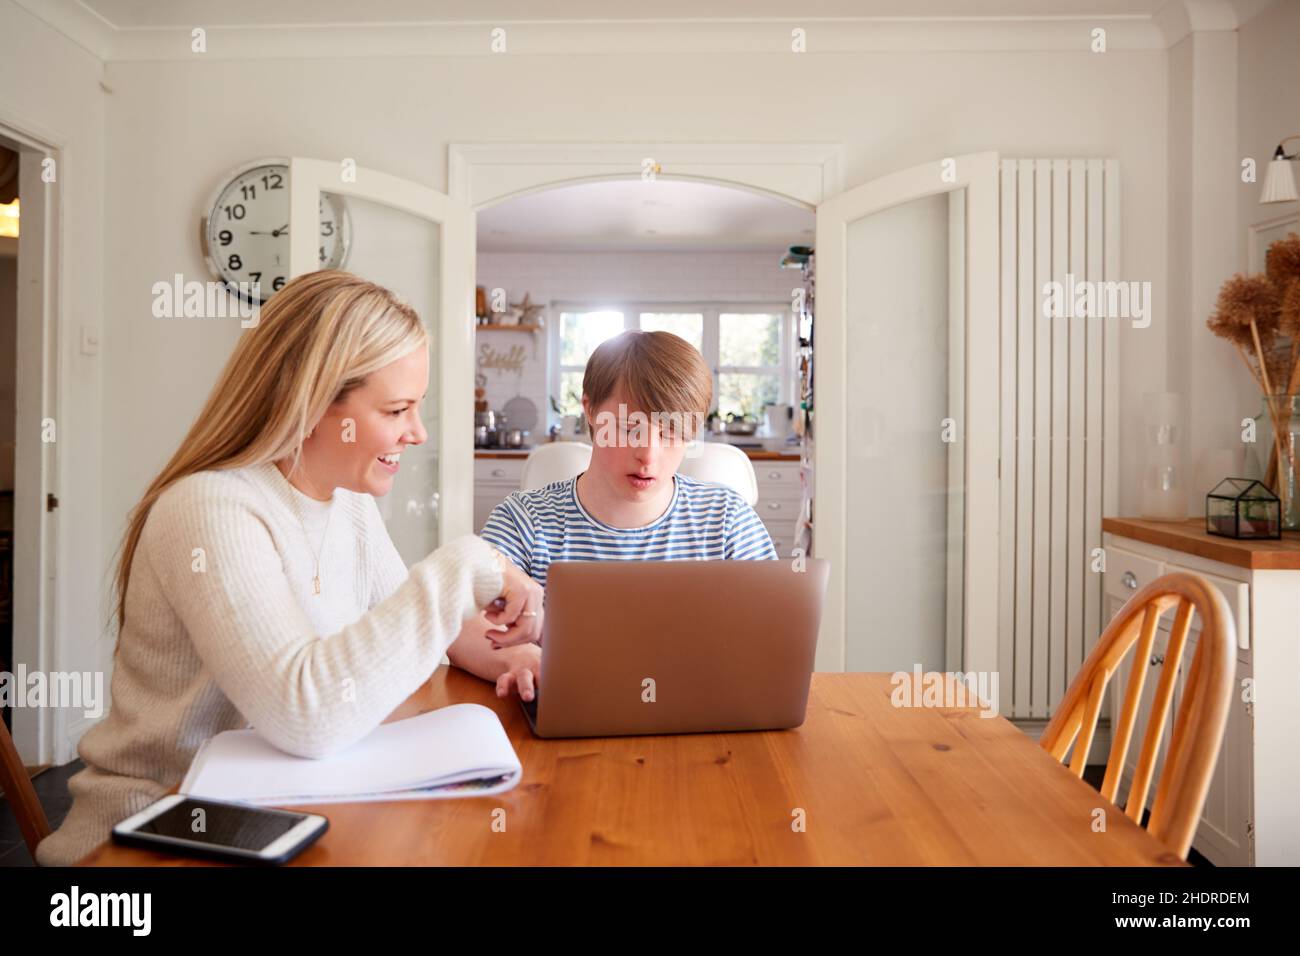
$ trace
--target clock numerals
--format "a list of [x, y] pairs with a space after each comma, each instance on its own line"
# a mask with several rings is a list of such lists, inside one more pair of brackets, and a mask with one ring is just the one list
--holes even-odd
[[[228, 181], [210, 202], [209, 259], [215, 272], [230, 284], [255, 283], [260, 286], [257, 296], [264, 302], [288, 283], [289, 240], [288, 169], [278, 164], [259, 163], [248, 167]], [[340, 268], [347, 255], [348, 229], [347, 213], [341, 197], [322, 194], [318, 205], [319, 229], [317, 252], [319, 268]]]

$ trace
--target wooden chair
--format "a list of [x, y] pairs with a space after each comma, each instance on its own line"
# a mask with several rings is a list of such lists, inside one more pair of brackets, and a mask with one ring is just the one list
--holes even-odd
[[45, 814], [27, 772], [4, 722], [0, 719], [0, 785], [34, 861], [37, 846], [51, 831]]
[[1174, 723], [1168, 753], [1157, 787], [1147, 830], [1185, 860], [1194, 836], [1219, 752], [1233, 692], [1236, 634], [1230, 611], [1222, 594], [1199, 575], [1180, 572], [1162, 576], [1136, 593], [1109, 624], [1062, 699], [1040, 740], [1040, 745], [1062, 763], [1074, 743], [1069, 770], [1082, 778], [1107, 684], [1128, 651], [1135, 647], [1135, 658], [1121, 710], [1112, 721], [1113, 740], [1100, 794], [1118, 806], [1116, 798], [1148, 667], [1141, 665], [1151, 657], [1158, 621], [1168, 608], [1177, 607], [1141, 750], [1127, 798], [1124, 812], [1140, 825], [1160, 743], [1171, 704], [1176, 676], [1194, 611], [1201, 617], [1201, 632]]

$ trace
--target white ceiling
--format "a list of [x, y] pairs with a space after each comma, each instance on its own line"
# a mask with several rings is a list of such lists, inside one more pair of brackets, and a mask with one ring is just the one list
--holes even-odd
[[597, 181], [549, 189], [502, 202], [477, 212], [478, 249], [487, 252], [707, 251], [746, 251], [769, 250], [776, 256], [792, 245], [814, 245], [815, 217], [811, 210], [746, 190], [698, 182], [660, 179], [648, 183], [639, 179]]
[[652, 5], [626, 0], [547, 0], [542, 6], [535, 0], [369, 0], [363, 3], [350, 0], [197, 0], [77, 0], [112, 28], [127, 29], [204, 26], [278, 26], [299, 24], [477, 22], [641, 20], [772, 19], [780, 21], [880, 17], [921, 18], [1047, 18], [1065, 16], [1151, 16], [1168, 0], [800, 0], [796, 5], [787, 0], [658, 0]]

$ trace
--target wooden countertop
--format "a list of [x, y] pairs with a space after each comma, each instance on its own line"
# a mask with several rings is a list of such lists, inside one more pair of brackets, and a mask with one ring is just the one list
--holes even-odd
[[[329, 817], [330, 830], [292, 862], [292, 866], [425, 865], [736, 865], [1185, 866], [1180, 859], [1116, 808], [1104, 833], [1093, 830], [1093, 814], [1106, 801], [1002, 716], [983, 717], [975, 707], [895, 707], [890, 673], [820, 673], [813, 676], [805, 724], [786, 731], [555, 740], [534, 738], [516, 700], [496, 698], [492, 685], [455, 668], [442, 667], [388, 719], [400, 719], [459, 702], [481, 703], [498, 714], [524, 767], [521, 784], [509, 792], [483, 797], [324, 805], [301, 808]], [[100, 866], [203, 866], [205, 861], [104, 843], [82, 862]], [[504, 808], [510, 825], [501, 833], [491, 826], [493, 809]], [[792, 826], [797, 810], [807, 829]]]
[[1300, 532], [1284, 532], [1281, 540], [1241, 540], [1207, 534], [1203, 517], [1178, 522], [1126, 517], [1104, 517], [1102, 523], [1103, 531], [1149, 544], [1252, 570], [1300, 570]]

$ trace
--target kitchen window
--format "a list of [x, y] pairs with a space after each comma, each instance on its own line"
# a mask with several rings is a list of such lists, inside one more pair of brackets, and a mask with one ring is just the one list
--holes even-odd
[[598, 345], [625, 330], [668, 331], [685, 339], [699, 350], [713, 373], [714, 406], [723, 417], [729, 414], [762, 416], [764, 404], [793, 402], [794, 325], [788, 305], [772, 303], [743, 304], [727, 303], [621, 303], [596, 307], [570, 303], [552, 303], [551, 314], [559, 319], [552, 322], [552, 355], [559, 357], [552, 365], [551, 389], [562, 415], [581, 415], [581, 388], [586, 361]]

